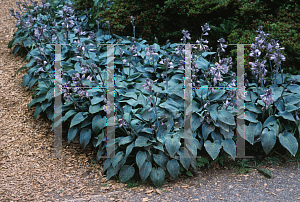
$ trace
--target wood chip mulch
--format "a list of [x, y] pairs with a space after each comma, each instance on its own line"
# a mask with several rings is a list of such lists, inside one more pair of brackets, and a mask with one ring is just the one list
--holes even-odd
[[22, 89], [22, 80], [27, 71], [22, 71], [14, 78], [15, 72], [21, 67], [26, 65], [26, 61], [21, 64], [22, 58], [13, 54], [7, 47], [8, 42], [12, 39], [16, 22], [10, 15], [9, 9], [13, 8], [18, 11], [15, 0], [0, 0], [0, 76], [0, 186], [0, 201], [103, 201], [296, 201], [300, 200], [299, 189], [300, 181], [299, 172], [296, 168], [296, 164], [292, 163], [280, 166], [269, 166], [274, 177], [270, 179], [265, 178], [253, 170], [246, 175], [236, 175], [232, 169], [224, 170], [212, 168], [201, 171], [195, 178], [181, 178], [176, 181], [170, 180], [159, 189], [154, 188], [146, 182], [138, 187], [128, 188], [123, 184], [113, 180], [106, 182], [102, 170], [103, 162], [91, 164], [95, 152], [88, 149], [82, 149], [79, 143], [70, 143], [63, 141], [63, 158], [53, 158], [54, 134], [51, 130], [51, 122], [40, 118], [35, 122], [33, 118], [34, 107], [28, 109], [27, 105], [31, 102], [31, 91], [26, 88]]

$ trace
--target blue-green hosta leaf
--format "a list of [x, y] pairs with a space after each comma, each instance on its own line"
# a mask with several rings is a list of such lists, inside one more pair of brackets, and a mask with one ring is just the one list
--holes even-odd
[[192, 122], [191, 127], [192, 125], [192, 130], [193, 132], [197, 130], [200, 126], [201, 124], [200, 118], [197, 114], [193, 113], [195, 114], [192, 114]]
[[231, 113], [226, 110], [219, 110], [217, 114], [217, 116], [218, 120], [219, 120], [224, 123], [228, 125], [236, 125], [234, 117]]
[[210, 140], [206, 140], [204, 144], [204, 146], [206, 150], [213, 160], [216, 159], [219, 153], [221, 148], [222, 148], [222, 146], [219, 140], [216, 140], [216, 141], [212, 143]]
[[202, 136], [204, 140], [206, 140], [209, 134], [215, 130], [215, 126], [213, 124], [207, 125], [209, 124], [205, 123], [202, 125]]
[[299, 109], [299, 108], [294, 105], [287, 105], [285, 108], [287, 112], [292, 112]]
[[70, 128], [84, 121], [87, 117], [88, 116], [84, 117], [83, 114], [83, 112], [78, 112], [73, 118], [71, 122]]
[[225, 94], [225, 90], [221, 89], [217, 89], [216, 88], [215, 93], [211, 93], [208, 97], [209, 100], [212, 101], [218, 100], [220, 98]]
[[147, 153], [144, 151], [139, 151], [136, 156], [136, 161], [137, 165], [139, 168], [140, 169], [142, 165], [143, 165], [147, 158]]
[[223, 138], [222, 134], [218, 131], [213, 131], [211, 135], [214, 141], [216, 141], [217, 140], [221, 142], [223, 139]]
[[115, 155], [113, 159], [112, 157], [112, 165], [115, 170], [116, 170], [116, 167], [118, 164], [122, 159], [123, 157], [124, 159], [123, 154], [124, 154], [123, 151], [121, 151], [116, 154]]
[[189, 154], [187, 148], [185, 151], [184, 148], [180, 148], [178, 152], [177, 153], [179, 154], [180, 158], [180, 162], [185, 169], [188, 170], [190, 166], [191, 162], [190, 160], [191, 158]]
[[141, 178], [142, 182], [144, 182], [148, 177], [149, 176], [152, 169], [152, 165], [151, 162], [147, 162], [147, 161], [140, 167], [139, 172], [139, 174]]
[[107, 158], [104, 163], [103, 169], [103, 173], [104, 172], [111, 166], [112, 160], [111, 158]]
[[268, 126], [272, 126], [276, 124], [276, 119], [274, 115], [273, 115], [269, 117], [268, 117], [265, 122], [264, 121], [263, 128], [264, 128]]
[[167, 110], [173, 114], [175, 115], [175, 114], [179, 112], [179, 109], [171, 105], [166, 103], [167, 102], [162, 103], [158, 106], [161, 107]]
[[131, 126], [135, 129], [137, 126], [136, 127], [137, 123], [139, 125], [140, 122], [141, 124], [141, 120], [135, 119], [134, 118], [131, 122]]
[[192, 101], [192, 111], [193, 113], [198, 112], [199, 112], [203, 109], [202, 108], [199, 103], [198, 103], [193, 100]]
[[135, 107], [135, 106], [139, 104], [138, 101], [137, 101], [133, 99], [128, 99], [130, 100], [122, 100], [118, 102], [125, 102], [130, 105]]
[[54, 121], [54, 110], [49, 108], [47, 108], [46, 111], [47, 116], [49, 120]]
[[296, 104], [300, 102], [300, 95], [298, 94], [293, 94], [291, 95], [285, 96], [284, 99], [285, 105], [289, 105]]
[[54, 98], [54, 88], [51, 88], [47, 93], [45, 99], [50, 100]]
[[195, 61], [194, 62], [198, 65], [198, 69], [208, 70], [207, 69], [209, 64], [210, 64], [207, 60], [202, 57], [197, 57], [199, 58]]
[[112, 166], [110, 166], [107, 171], [106, 176], [107, 176], [107, 180], [109, 180], [109, 179], [117, 174], [115, 170], [114, 170]]
[[230, 139], [234, 136], [234, 132], [230, 129], [229, 131], [225, 131], [224, 129], [220, 128], [220, 132], [224, 137], [226, 139]]
[[236, 118], [243, 119], [244, 119], [248, 121], [253, 123], [257, 123], [259, 121], [256, 119], [258, 115], [255, 113], [248, 111], [244, 111], [246, 112], [241, 114]]
[[28, 108], [32, 107], [34, 104], [43, 102], [45, 99], [46, 94], [42, 94], [44, 95], [40, 95], [36, 97], [32, 100], [28, 106]]
[[161, 168], [160, 167], [156, 169], [157, 168], [153, 167], [152, 168], [150, 175], [151, 180], [156, 187], [160, 187], [163, 183], [165, 179], [165, 171]]
[[287, 88], [290, 92], [300, 94], [300, 86], [296, 84], [292, 84], [294, 85], [288, 85]]
[[[203, 86], [203, 87], [195, 89], [196, 95], [201, 98], [204, 99], [208, 98], [207, 97], [208, 86]], [[209, 92], [208, 94], [210, 94]]]
[[287, 120], [293, 121], [296, 122], [296, 121], [293, 116], [290, 112], [285, 111], [283, 112], [279, 112], [278, 115], [274, 115], [277, 117], [281, 116], [282, 117]]
[[199, 149], [200, 145], [199, 141], [196, 139], [186, 138], [185, 140], [184, 138], [184, 143], [186, 148], [188, 148], [188, 149], [195, 158], [197, 155], [197, 149]]
[[134, 175], [135, 171], [134, 167], [128, 165], [124, 165], [121, 169], [119, 173], [119, 179], [121, 183], [125, 182], [131, 179]]
[[78, 113], [74, 110], [70, 110], [64, 115], [63, 120], [64, 121], [66, 121], [72, 116], [76, 113]]
[[106, 117], [103, 117], [102, 119], [101, 115], [98, 115], [94, 117], [92, 121], [92, 127], [93, 131], [97, 134], [99, 134], [102, 129], [106, 126]]
[[169, 159], [168, 158], [163, 152], [159, 151], [159, 154], [153, 154], [153, 158], [156, 163], [161, 167], [164, 169], [166, 169], [166, 166]]
[[210, 113], [211, 118], [216, 122], [217, 118], [217, 110], [218, 104], [217, 103], [212, 105], [211, 105], [208, 110]]
[[74, 139], [76, 136], [78, 132], [78, 128], [76, 127], [71, 127], [73, 128], [69, 128], [68, 133], [68, 141], [69, 143], [74, 140]]
[[268, 130], [268, 128], [265, 128], [262, 132], [261, 141], [263, 148], [266, 154], [268, 154], [274, 146], [276, 142], [276, 132], [273, 130]]
[[298, 150], [298, 144], [297, 140], [292, 133], [285, 131], [284, 132], [279, 134], [279, 140], [283, 147], [284, 147], [295, 157], [296, 154]]
[[131, 115], [128, 113], [124, 113], [123, 118], [125, 119], [126, 123], [130, 123], [131, 119]]
[[183, 84], [179, 84], [177, 85], [169, 86], [166, 92], [170, 92], [168, 93], [176, 95], [180, 97], [184, 97], [184, 92], [182, 88], [183, 88]]
[[144, 128], [140, 131], [143, 132], [150, 134], [153, 134], [153, 130], [150, 128]]
[[272, 91], [273, 95], [272, 96], [274, 100], [275, 103], [280, 96], [281, 98], [281, 95], [284, 89], [281, 87], [277, 87], [271, 86], [270, 88]]
[[165, 143], [166, 148], [171, 157], [173, 157], [178, 150], [179, 150], [181, 143], [180, 144], [180, 139], [179, 135], [175, 134], [173, 135], [167, 134], [165, 137], [166, 142]]
[[262, 112], [261, 108], [260, 108], [253, 103], [249, 102], [246, 102], [245, 104], [245, 108], [250, 111], [258, 114], [261, 113], [262, 113]]
[[23, 88], [29, 83], [30, 79], [30, 75], [28, 74], [27, 74], [23, 77], [23, 81], [22, 86]]
[[133, 140], [132, 136], [125, 136], [127, 137], [122, 137], [119, 143], [119, 147], [121, 145], [127, 144], [132, 142]]
[[[256, 93], [251, 91], [250, 90], [250, 95], [249, 93], [250, 97], [251, 100], [250, 101], [254, 103], [256, 102], [254, 101], [256, 101], [258, 97]], [[247, 92], [247, 94], [248, 94], [248, 93]]]
[[86, 128], [82, 128], [84, 129], [81, 129], [80, 134], [80, 144], [85, 148], [90, 141], [91, 137], [91, 129]]
[[257, 103], [264, 107], [265, 105], [265, 104], [262, 100], [258, 100]]
[[125, 97], [132, 98], [136, 100], [137, 100], [137, 95], [133, 92], [128, 92], [123, 95]]
[[126, 151], [126, 157], [131, 153], [133, 148], [134, 148], [135, 144], [135, 142], [132, 142], [131, 144], [127, 146]]
[[90, 114], [94, 114], [102, 110], [103, 106], [102, 108], [100, 104], [95, 104], [97, 105], [90, 105], [89, 108], [89, 112]]
[[158, 145], [153, 145], [154, 148], [159, 150], [163, 152], [164, 152], [163, 146], [164, 145], [159, 142], [155, 143]]
[[[250, 123], [249, 126], [241, 125], [243, 126], [238, 126], [238, 132], [241, 136], [242, 137], [246, 140], [251, 144], [253, 145], [254, 143], [254, 137], [260, 135], [262, 131], [262, 126], [261, 122], [256, 123], [258, 124]], [[244, 131], [244, 126], [246, 127]]]
[[274, 102], [274, 106], [276, 107], [278, 111], [285, 111], [285, 107], [282, 99], [278, 99], [277, 102]]
[[174, 160], [169, 160], [167, 164], [167, 169], [171, 176], [175, 179], [178, 177], [180, 166], [178, 162], [179, 161], [172, 159]]
[[140, 94], [138, 98], [138, 103], [144, 107], [148, 106], [147, 105], [147, 101], [145, 96], [141, 93]]
[[234, 160], [236, 156], [236, 146], [235, 142], [231, 139], [224, 139], [223, 141], [222, 139], [222, 144], [224, 151], [230, 155]]
[[202, 55], [202, 57], [206, 57], [208, 55], [212, 55], [216, 53], [217, 52], [203, 52]]
[[136, 139], [135, 143], [135, 147], [145, 147], [151, 145], [150, 139], [146, 137], [142, 136], [140, 136]]
[[39, 114], [43, 111], [41, 105], [42, 104], [37, 104], [36, 107], [34, 115], [34, 120], [36, 121]]
[[95, 97], [91, 100], [91, 104], [94, 105], [98, 104], [99, 103], [104, 100], [104, 97]]
[[226, 131], [229, 132], [229, 125], [227, 125], [227, 124], [220, 121], [221, 120], [216, 120], [218, 121], [214, 122], [215, 126], [221, 128]]
[[104, 138], [105, 133], [103, 129], [102, 132], [102, 133], [98, 135], [96, 144], [93, 146], [95, 147], [99, 146], [102, 142]]

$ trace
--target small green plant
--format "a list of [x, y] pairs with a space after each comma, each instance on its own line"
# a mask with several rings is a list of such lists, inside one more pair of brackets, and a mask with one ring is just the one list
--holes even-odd
[[300, 167], [299, 163], [300, 161], [300, 149], [298, 149], [298, 150], [294, 158], [294, 159], [289, 160], [286, 162], [293, 162], [293, 161], [297, 162], [297, 168], [299, 171]]
[[139, 186], [141, 182], [139, 181], [135, 181], [132, 179], [128, 181], [127, 181], [126, 185], [127, 183], [127, 188], [138, 187]]
[[237, 173], [240, 174], [244, 174], [248, 173], [251, 169], [251, 165], [249, 163], [247, 159], [243, 159], [243, 160], [236, 162], [238, 163], [236, 164], [241, 166], [237, 168]]
[[209, 161], [204, 157], [199, 157], [201, 158], [197, 158], [197, 161], [198, 167], [204, 167], [206, 163], [207, 164], [209, 165]]

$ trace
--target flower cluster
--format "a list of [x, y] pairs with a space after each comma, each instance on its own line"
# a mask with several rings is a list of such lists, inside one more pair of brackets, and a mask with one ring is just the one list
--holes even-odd
[[144, 89], [148, 92], [151, 92], [153, 83], [151, 82], [149, 78], [148, 78], [144, 81], [147, 83], [143, 84]]
[[[262, 88], [263, 87], [265, 83], [264, 79], [268, 71], [266, 69], [266, 60], [261, 61], [259, 59], [261, 55], [261, 51], [265, 49], [267, 49], [268, 54], [265, 54], [269, 57], [270, 61], [270, 67], [272, 72], [272, 67], [271, 60], [275, 60], [274, 61], [276, 65], [276, 69], [274, 71], [277, 75], [277, 71], [278, 73], [281, 62], [281, 61], [285, 61], [285, 57], [279, 52], [285, 48], [280, 48], [279, 45], [278, 40], [276, 43], [274, 39], [271, 39], [266, 48], [266, 37], [270, 34], [265, 34], [263, 31], [263, 27], [259, 26], [257, 31], [255, 32], [259, 32], [258, 37], [255, 37], [255, 43], [251, 45], [251, 50], [250, 57], [254, 57], [255, 58], [255, 62], [250, 62], [248, 63], [252, 66], [251, 71], [252, 69], [252, 74], [257, 78], [259, 83], [261, 83]], [[271, 52], [275, 51], [276, 52], [272, 53]]]
[[260, 96], [262, 99], [262, 100], [266, 105], [266, 109], [268, 109], [268, 108], [272, 103], [273, 105], [274, 100], [272, 96], [273, 94], [271, 89], [267, 89], [269, 90], [265, 90], [265, 94], [264, 95], [260, 95]]
[[200, 118], [200, 122], [203, 123], [205, 121], [208, 123], [206, 124], [210, 124], [212, 119], [211, 120], [210, 113], [207, 111], [205, 111], [204, 114], [205, 115]]
[[214, 78], [213, 77], [214, 86], [216, 85], [218, 81], [223, 81], [222, 74], [226, 74], [228, 71], [232, 66], [232, 59], [231, 57], [229, 58], [224, 58], [218, 62], [215, 63], [215, 67], [211, 67], [210, 69], [210, 73]]

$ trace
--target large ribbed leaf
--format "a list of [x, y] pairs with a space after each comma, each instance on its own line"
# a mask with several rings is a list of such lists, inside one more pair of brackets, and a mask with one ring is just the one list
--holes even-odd
[[219, 140], [216, 140], [216, 141], [212, 143], [210, 140], [206, 140], [204, 144], [204, 146], [206, 150], [213, 160], [216, 159], [219, 153], [221, 148], [222, 148], [222, 146]]
[[106, 117], [103, 117], [102, 119], [101, 115], [98, 115], [94, 117], [92, 121], [92, 127], [93, 131], [97, 134], [99, 134], [102, 129], [106, 126]]
[[263, 148], [266, 154], [268, 154], [274, 146], [276, 142], [276, 132], [273, 130], [268, 130], [268, 128], [265, 128], [262, 132], [261, 141]]
[[78, 112], [73, 118], [71, 122], [70, 128], [78, 124], [79, 124], [84, 121], [87, 117], [88, 116], [84, 117], [83, 114], [83, 112]]
[[119, 179], [121, 183], [125, 182], [131, 179], [134, 175], [135, 171], [134, 167], [128, 165], [124, 165], [121, 169], [119, 173]]
[[82, 128], [84, 129], [81, 129], [80, 134], [80, 144], [85, 148], [90, 141], [91, 137], [91, 129], [86, 128]]
[[228, 125], [236, 125], [234, 117], [231, 113], [226, 110], [219, 110], [217, 114], [218, 121], [219, 119], [222, 122], [227, 124]]
[[140, 176], [142, 181], [145, 181], [148, 177], [152, 169], [152, 164], [149, 162], [145, 162], [141, 167], [139, 171]]
[[298, 150], [298, 144], [297, 140], [293, 135], [293, 134], [286, 131], [283, 131], [285, 132], [279, 134], [279, 140], [283, 147], [284, 147], [294, 156], [295, 156]]
[[210, 133], [214, 131], [215, 130], [215, 126], [213, 124], [207, 125], [209, 124], [205, 123], [202, 125], [202, 136], [204, 140], [205, 141]]
[[230, 155], [234, 160], [236, 156], [236, 146], [235, 142], [231, 139], [224, 139], [223, 141], [222, 139], [222, 144], [224, 151]]
[[159, 154], [153, 154], [153, 158], [156, 163], [161, 167], [164, 169], [166, 169], [166, 165], [169, 159], [168, 158], [163, 152], [159, 151]]
[[161, 168], [160, 167], [156, 169], [157, 168], [153, 167], [152, 168], [150, 175], [151, 180], [156, 187], [160, 187], [163, 183], [165, 179], [165, 171]]
[[178, 150], [179, 150], [181, 143], [180, 144], [180, 139], [179, 135], [175, 134], [174, 135], [168, 134], [166, 134], [165, 138], [166, 140], [165, 145], [167, 150], [171, 157], [173, 157]]
[[143, 165], [147, 158], [147, 153], [144, 151], [139, 151], [136, 156], [136, 162], [138, 167], [141, 168], [142, 164]]
[[175, 179], [178, 177], [180, 166], [178, 162], [179, 161], [172, 159], [174, 160], [169, 160], [167, 164], [167, 169], [171, 176]]

